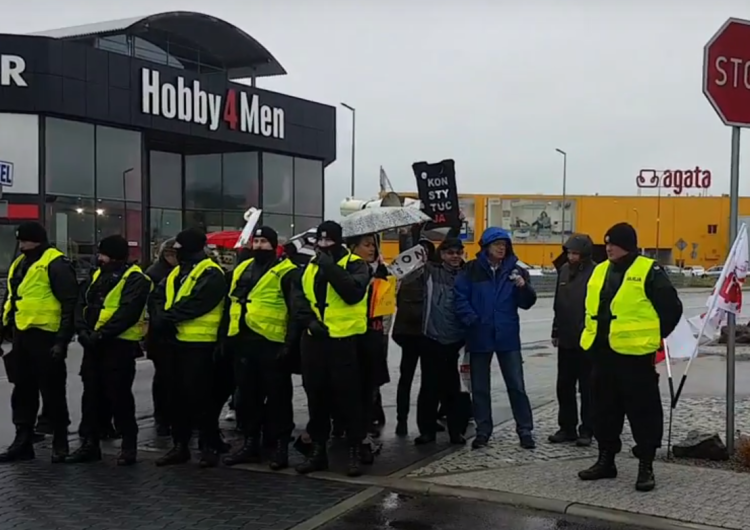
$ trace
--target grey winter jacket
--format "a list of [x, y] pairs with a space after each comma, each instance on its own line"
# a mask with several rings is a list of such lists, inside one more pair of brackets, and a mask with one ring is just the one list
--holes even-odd
[[464, 340], [465, 331], [457, 319], [454, 309], [454, 282], [461, 269], [452, 269], [441, 263], [428, 262], [424, 269], [424, 284], [425, 306], [423, 317], [423, 332], [426, 337], [442, 344], [453, 344]]

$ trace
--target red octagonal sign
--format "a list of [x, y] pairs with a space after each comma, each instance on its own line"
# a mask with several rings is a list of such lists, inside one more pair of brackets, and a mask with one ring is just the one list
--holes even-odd
[[730, 17], [704, 47], [703, 92], [725, 124], [731, 126], [750, 127], [750, 21]]

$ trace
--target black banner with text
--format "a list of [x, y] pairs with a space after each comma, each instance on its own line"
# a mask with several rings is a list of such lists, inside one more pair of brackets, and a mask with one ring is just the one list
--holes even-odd
[[454, 226], [459, 225], [459, 203], [457, 189], [455, 166], [455, 160], [448, 159], [437, 163], [417, 162], [412, 165], [417, 184], [417, 188], [423, 211], [432, 218], [435, 227]]

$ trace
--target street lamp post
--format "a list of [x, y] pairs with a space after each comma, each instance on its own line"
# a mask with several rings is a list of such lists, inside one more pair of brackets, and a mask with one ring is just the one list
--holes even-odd
[[351, 144], [351, 197], [355, 197], [355, 180], [356, 158], [355, 159], [356, 151], [356, 109], [346, 103], [342, 102], [341, 105], [348, 110], [351, 111], [352, 121]]
[[563, 161], [562, 189], [562, 201], [561, 234], [562, 244], [565, 245], [565, 229], [566, 207], [566, 196], [567, 174], [567, 153], [559, 148], [554, 149], [563, 156]]

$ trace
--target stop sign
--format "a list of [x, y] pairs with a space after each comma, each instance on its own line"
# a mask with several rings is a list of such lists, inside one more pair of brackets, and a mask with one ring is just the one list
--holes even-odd
[[750, 127], [750, 21], [730, 17], [704, 47], [703, 84], [703, 92], [724, 123], [729, 126]]

